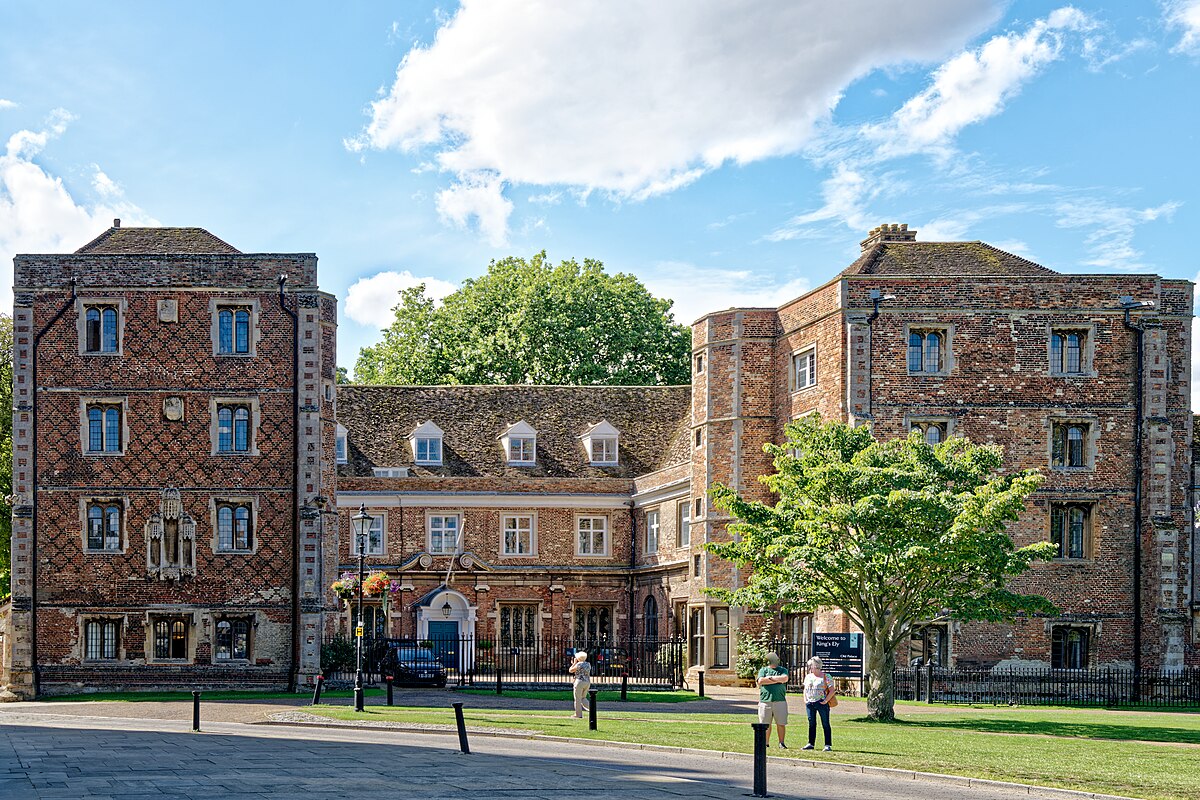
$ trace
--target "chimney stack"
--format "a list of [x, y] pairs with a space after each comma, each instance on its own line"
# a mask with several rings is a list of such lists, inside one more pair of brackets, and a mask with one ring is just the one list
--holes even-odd
[[120, 228], [121, 224], [121, 220], [119, 218], [115, 218], [113, 222], [113, 228]]
[[894, 224], [883, 224], [871, 230], [866, 238], [860, 244], [863, 252], [878, 244], [901, 242], [916, 242], [916, 230], [909, 231], [907, 224]]

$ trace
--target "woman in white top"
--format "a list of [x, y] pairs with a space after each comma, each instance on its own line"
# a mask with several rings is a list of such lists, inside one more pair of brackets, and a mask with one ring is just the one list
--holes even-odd
[[815, 746], [817, 716], [821, 720], [825, 744], [824, 751], [832, 751], [831, 738], [829, 698], [834, 694], [833, 681], [822, 671], [822, 661], [814, 656], [807, 663], [809, 674], [805, 677], [803, 686], [808, 722], [808, 742], [803, 750], [812, 750]]
[[588, 661], [588, 654], [584, 651], [577, 651], [574, 655], [574, 660], [568, 671], [576, 677], [573, 684], [574, 708], [574, 717], [583, 718], [583, 699], [590, 687], [591, 665]]

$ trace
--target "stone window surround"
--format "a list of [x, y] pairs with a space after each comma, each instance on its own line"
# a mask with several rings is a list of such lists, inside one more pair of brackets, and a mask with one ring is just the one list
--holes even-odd
[[955, 435], [955, 421], [953, 417], [945, 415], [915, 415], [913, 416], [906, 416], [905, 423], [907, 431], [911, 433], [914, 424], [925, 424], [932, 423], [945, 425], [945, 439], [949, 439]]
[[[612, 531], [611, 518], [610, 514], [592, 513], [581, 513], [574, 516], [573, 536], [574, 542], [574, 555], [578, 558], [610, 558], [612, 549]], [[580, 520], [585, 519], [601, 519], [605, 520], [604, 539], [604, 547], [601, 553], [581, 553], [579, 545], [580, 541]]]
[[[687, 547], [691, 547], [691, 514], [692, 502], [691, 498], [687, 498], [676, 502], [676, 518], [677, 536], [676, 545], [678, 548]], [[685, 533], [687, 534], [685, 542]]]
[[[521, 420], [508, 426], [498, 438], [501, 447], [503, 451], [505, 465], [512, 467], [531, 467], [537, 464], [537, 430], [524, 420]], [[514, 440], [530, 441], [528, 449], [529, 458], [518, 460], [512, 459], [512, 444]], [[523, 444], [522, 449], [523, 455], [526, 450]]]
[[[643, 521], [645, 528], [643, 544], [643, 555], [657, 555], [663, 547], [662, 506], [653, 506], [644, 510]], [[650, 520], [652, 514], [655, 518], [654, 529], [655, 527], [654, 548], [650, 549], [650, 535], [651, 527]]]
[[[130, 438], [129, 429], [128, 398], [124, 396], [81, 396], [79, 410], [81, 451], [84, 456], [90, 458], [116, 457], [125, 455]], [[119, 451], [92, 451], [88, 450], [90, 435], [88, 413], [88, 408], [93, 405], [119, 406], [121, 411], [121, 439]]]
[[[452, 556], [462, 548], [463, 543], [465, 514], [463, 509], [426, 509], [424, 530], [425, 546], [426, 552], [436, 556], [442, 555], [447, 556]], [[457, 534], [457, 540], [455, 549], [450, 551], [435, 551], [432, 547], [432, 536], [431, 521], [433, 517], [458, 517]]]
[[[257, 356], [257, 345], [262, 336], [259, 325], [261, 312], [260, 301], [256, 298], [246, 298], [214, 297], [209, 300], [209, 310], [211, 323], [210, 336], [213, 356], [221, 358], [252, 358]], [[232, 352], [224, 353], [219, 351], [219, 324], [218, 313], [223, 308], [236, 308], [234, 307], [250, 308], [249, 352], [243, 353]]]
[[[366, 558], [376, 557], [386, 555], [388, 551], [388, 514], [386, 510], [369, 508], [367, 512], [373, 519], [380, 519], [381, 543], [381, 550], [377, 552], [370, 552], [369, 531], [368, 532], [368, 551], [364, 554]], [[353, 522], [351, 520], [351, 527], [348, 539], [348, 551], [351, 558], [357, 558], [357, 538], [354, 533]], [[425, 528], [428, 532], [428, 522]]]
[[[223, 458], [232, 457], [255, 457], [260, 455], [257, 440], [257, 433], [261, 424], [261, 410], [259, 398], [255, 396], [222, 396], [210, 398], [209, 402], [210, 424], [209, 428], [211, 449], [210, 455]], [[250, 405], [250, 415], [248, 436], [249, 440], [249, 449], [245, 451], [219, 451], [218, 411], [220, 407], [227, 405]]]
[[[1056, 377], [1077, 378], [1094, 378], [1099, 376], [1095, 366], [1096, 323], [1068, 324], [1048, 323], [1046, 329], [1046, 360], [1047, 368], [1045, 374]], [[1081, 354], [1083, 371], [1076, 373], [1063, 372], [1056, 369], [1052, 359], [1052, 340], [1055, 333], [1081, 332], [1086, 336]]]
[[[128, 303], [126, 297], [116, 296], [90, 296], [88, 297], [76, 297], [76, 323], [78, 338], [78, 354], [87, 357], [119, 357], [124, 355], [124, 323], [126, 316]], [[87, 342], [86, 307], [98, 305], [117, 307], [117, 350], [113, 352], [90, 351], [86, 349]]]
[[[128, 506], [123, 497], [113, 496], [94, 495], [79, 498], [81, 541], [82, 552], [86, 554], [111, 555], [122, 555], [126, 553], [129, 544], [128, 527]], [[117, 503], [121, 509], [120, 531], [119, 535], [120, 547], [115, 550], [93, 549], [88, 547], [88, 522], [87, 511], [90, 504], [108, 504]]]
[[702, 353], [696, 353], [693, 360], [694, 368], [694, 373], [698, 375], [704, 373], [705, 369], [705, 355]]
[[[818, 346], [815, 342], [792, 351], [789, 357], [788, 366], [788, 388], [792, 395], [816, 388], [820, 381], [820, 366], [818, 362]], [[804, 386], [798, 386], [797, 361], [800, 357], [811, 353], [814, 365], [813, 374], [813, 382]]]
[[[125, 632], [127, 628], [127, 615], [88, 611], [78, 617], [77, 641], [78, 655], [79, 662], [93, 664], [123, 662], [127, 660], [125, 642]], [[90, 622], [117, 622], [117, 653], [115, 658], [87, 658], [86, 625]]]
[[[954, 331], [954, 323], [949, 323], [917, 321], [905, 323], [903, 331], [903, 354], [906, 374], [918, 377], [929, 376], [933, 377], [948, 376], [953, 372], [956, 365], [953, 343]], [[908, 370], [908, 351], [910, 335], [917, 332], [930, 333], [940, 333], [942, 337], [942, 362], [941, 369], [936, 372], [913, 372]]]
[[[1083, 551], [1085, 555], [1081, 558], [1073, 558], [1066, 556], [1051, 558], [1048, 563], [1059, 565], [1088, 565], [1094, 562], [1095, 556], [1094, 536], [1096, 511], [1099, 501], [1098, 496], [1086, 495], [1073, 495], [1069, 497], [1056, 497], [1046, 503], [1047, 510], [1045, 528], [1047, 542], [1053, 543], [1053, 512], [1056, 506], [1085, 506], [1088, 510], [1084, 525]], [[1064, 553], [1067, 547], [1064, 541]]]
[[[210, 550], [215, 555], [251, 555], [257, 552], [259, 544], [259, 501], [257, 496], [222, 495], [209, 498], [209, 511], [212, 534], [210, 541]], [[218, 504], [250, 505], [250, 529], [251, 545], [250, 549], [219, 549]]]
[[[518, 558], [523, 559], [536, 557], [538, 553], [538, 519], [536, 510], [522, 511], [513, 511], [505, 510], [500, 515], [500, 528], [499, 555], [503, 558]], [[508, 553], [505, 549], [505, 542], [506, 520], [515, 517], [525, 517], [530, 519], [530, 553]]]
[[535, 639], [540, 639], [543, 628], [543, 620], [551, 618], [551, 614], [546, 611], [540, 598], [523, 599], [519, 598], [506, 598], [496, 603], [493, 611], [486, 615], [493, 620], [495, 634], [493, 640], [496, 647], [501, 647], [501, 610], [505, 607], [525, 607], [532, 606], [536, 607], [535, 618]]
[[[1046, 418], [1044, 424], [1047, 435], [1046, 444], [1046, 463], [1049, 469], [1057, 473], [1082, 473], [1095, 471], [1100, 431], [1100, 419], [1098, 415], [1088, 414], [1050, 413]], [[1056, 425], [1068, 425], [1071, 424], [1082, 424], [1088, 428], [1083, 447], [1084, 466], [1077, 467], [1061, 466], [1054, 466], [1053, 459], [1054, 430]]]
[[[348, 430], [338, 422], [335, 428], [335, 464], [345, 464], [349, 462], [348, 445]], [[338, 441], [342, 444], [342, 453], [338, 455]], [[215, 419], [215, 411], [214, 413], [214, 421]]]
[[1087, 632], [1087, 646], [1086, 650], [1087, 666], [1081, 669], [1076, 669], [1064, 667], [1057, 668], [1058, 671], [1081, 672], [1091, 668], [1102, 625], [1100, 621], [1061, 619], [1047, 620], [1045, 630], [1049, 646], [1048, 651], [1050, 656], [1047, 660], [1048, 665], [1053, 669], [1053, 637], [1056, 629], [1079, 630]]
[[[195, 612], [191, 611], [172, 610], [168, 608], [146, 610], [144, 617], [145, 645], [144, 651], [146, 664], [194, 664], [196, 659], [196, 651], [199, 637], [197, 633], [198, 626]], [[161, 619], [184, 619], [187, 623], [188, 628], [187, 641], [187, 657], [183, 659], [171, 658], [161, 659], [154, 657], [155, 649], [154, 622]]]
[[[206, 637], [210, 647], [210, 658], [213, 665], [246, 665], [253, 664], [256, 634], [259, 623], [258, 613], [250, 611], [246, 612], [233, 611], [228, 613], [223, 611], [202, 615], [202, 621], [205, 631], [212, 631]], [[222, 620], [248, 622], [247, 658], [216, 659], [217, 640], [217, 624]]]

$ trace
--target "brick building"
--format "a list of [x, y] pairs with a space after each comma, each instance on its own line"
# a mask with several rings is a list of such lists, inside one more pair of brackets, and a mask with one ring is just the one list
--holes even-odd
[[5, 640], [5, 680], [18, 695], [110, 687], [245, 685], [279, 688], [304, 682], [317, 672], [326, 578], [321, 542], [321, 496], [332, 493], [334, 429], [332, 414], [336, 302], [317, 288], [316, 257], [310, 254], [245, 254], [198, 228], [123, 228], [115, 226], [71, 255], [18, 255], [15, 262], [14, 496], [11, 633]]
[[[921, 242], [903, 225], [871, 231], [857, 260], [829, 282], [778, 308], [719, 310], [694, 322], [690, 387], [338, 387], [334, 387], [335, 300], [318, 292], [313, 255], [244, 255], [198, 229], [112, 230], [74, 255], [17, 258], [14, 595], [6, 656], [15, 690], [29, 694], [36, 664], [42, 692], [103, 685], [214, 682], [302, 683], [316, 671], [320, 636], [352, 629], [355, 612], [328, 589], [335, 576], [358, 562], [349, 519], [363, 506], [373, 519], [365, 561], [398, 583], [390, 604], [368, 599], [363, 622], [369, 633], [420, 639], [452, 635], [504, 644], [542, 636], [585, 645], [634, 637], [687, 639], [687, 663], [719, 679], [736, 662], [736, 629], [768, 627], [794, 641], [849, 626], [838, 610], [766, 618], [723, 605], [703, 590], [738, 585], [738, 569], [703, 553], [702, 545], [725, 537], [728, 519], [707, 505], [707, 490], [718, 481], [767, 500], [756, 477], [773, 468], [761, 445], [782, 440], [786, 422], [808, 413], [869, 425], [883, 438], [918, 430], [931, 442], [955, 435], [1004, 445], [1013, 468], [1038, 468], [1048, 477], [1011, 531], [1016, 542], [1055, 541], [1062, 557], [1034, 567], [1017, 586], [1051, 598], [1063, 614], [1005, 625], [944, 623], [915, 633], [912, 655], [951, 664], [1031, 663], [1059, 667], [1200, 664], [1190, 371], [1192, 284], [1151, 275], [1064, 275], [980, 242]], [[169, 526], [191, 532], [189, 549], [162, 545]], [[176, 622], [185, 633], [176, 658]]]

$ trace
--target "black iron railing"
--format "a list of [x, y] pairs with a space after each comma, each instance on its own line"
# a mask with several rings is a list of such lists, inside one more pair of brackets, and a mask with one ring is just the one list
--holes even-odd
[[[469, 637], [424, 639], [366, 638], [363, 644], [363, 662], [367, 683], [378, 684], [389, 646], [426, 649], [445, 666], [451, 685], [493, 685], [499, 680], [505, 686], [533, 685], [550, 687], [570, 685], [574, 677], [567, 671], [577, 650], [586, 650], [592, 669], [592, 682], [599, 686], [618, 686], [625, 678], [631, 686], [665, 688], [682, 686], [684, 677], [684, 642], [680, 639], [640, 639], [580, 641], [572, 637], [542, 637], [509, 642]], [[353, 638], [334, 637], [324, 642], [322, 671], [328, 683], [352, 679], [355, 671]]]
[[986, 669], [919, 666], [896, 669], [893, 675], [895, 697], [937, 703], [963, 703], [1005, 705], [1056, 705], [1174, 707], [1200, 707], [1200, 667], [1136, 671], [1131, 668], [1106, 667], [1084, 670], [1037, 668], [1000, 668]]

